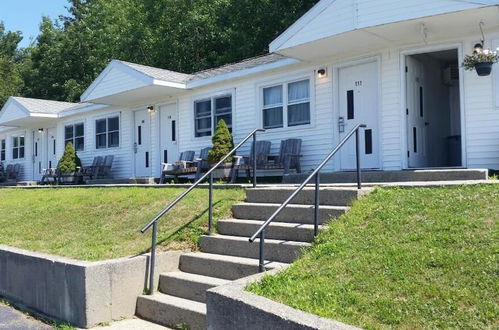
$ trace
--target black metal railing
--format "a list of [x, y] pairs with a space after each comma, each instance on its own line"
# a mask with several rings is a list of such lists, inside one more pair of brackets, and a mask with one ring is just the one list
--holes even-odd
[[[156, 253], [157, 235], [157, 224], [160, 219], [193, 190], [201, 184], [205, 179], [209, 177], [209, 211], [208, 230], [210, 234], [212, 233], [213, 213], [213, 173], [225, 160], [231, 156], [253, 136], [253, 145], [252, 152], [255, 153], [256, 149], [256, 137], [258, 132], [264, 132], [264, 129], [255, 129], [250, 133], [216, 164], [192, 185], [161, 211], [146, 225], [141, 229], [141, 233], [145, 233], [149, 228], [153, 227], [152, 234], [152, 241], [150, 253], [149, 274], [149, 293], [152, 294], [154, 286], [154, 274]], [[256, 188], [257, 184], [256, 170], [257, 166], [256, 161], [256, 155], [253, 154], [252, 158], [253, 162], [252, 166], [253, 172], [253, 187]]]
[[357, 188], [362, 189], [361, 174], [359, 144], [359, 132], [360, 128], [366, 128], [365, 124], [359, 124], [352, 129], [328, 155], [307, 178], [280, 206], [261, 226], [251, 237], [249, 240], [252, 244], [259, 235], [260, 240], [259, 253], [259, 271], [261, 272], [265, 271], [264, 264], [264, 252], [265, 230], [267, 227], [283, 210], [305, 187], [315, 176], [315, 194], [314, 217], [314, 236], [318, 234], [319, 219], [320, 185], [320, 171], [343, 146], [354, 133], [356, 136], [356, 160], [357, 182]]

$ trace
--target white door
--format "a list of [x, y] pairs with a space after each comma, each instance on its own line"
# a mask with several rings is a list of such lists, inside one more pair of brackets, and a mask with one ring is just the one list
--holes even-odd
[[[374, 169], [379, 168], [379, 155], [378, 108], [378, 70], [377, 61], [343, 68], [339, 68], [339, 109], [340, 117], [338, 121], [338, 127], [341, 140], [356, 124], [364, 124], [368, 127], [359, 131], [359, 140], [360, 162], [362, 168], [369, 169]], [[341, 150], [341, 170], [351, 170], [356, 168], [356, 154], [355, 135], [353, 135]]]
[[58, 160], [56, 154], [56, 129], [54, 128], [49, 128], [47, 131], [47, 144], [46, 148], [47, 162], [47, 168], [56, 168], [58, 163]]
[[423, 167], [428, 166], [428, 147], [427, 130], [429, 125], [424, 107], [424, 95], [425, 93], [423, 83], [423, 66], [418, 60], [410, 56], [406, 56], [406, 95], [407, 103], [406, 107], [407, 125], [408, 163], [410, 167]]
[[135, 177], [151, 177], [151, 166], [150, 162], [151, 158], [150, 120], [149, 114], [147, 110], [141, 110], [134, 113], [135, 120], [134, 131], [134, 143], [135, 165]]
[[33, 132], [33, 142], [32, 147], [33, 153], [32, 157], [33, 165], [33, 181], [37, 181], [41, 180], [41, 175], [42, 171], [45, 167], [44, 160], [43, 162], [44, 156], [44, 135], [45, 131], [35, 130]]
[[168, 105], [160, 106], [160, 147], [161, 163], [170, 163], [174, 162], [178, 160], [178, 155], [177, 132], [178, 127], [177, 112], [177, 108], [176, 104], [172, 104]]

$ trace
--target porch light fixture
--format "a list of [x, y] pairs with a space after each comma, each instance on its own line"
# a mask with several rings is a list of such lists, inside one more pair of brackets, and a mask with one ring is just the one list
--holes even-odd
[[150, 105], [152, 106], [148, 106], [147, 109], [149, 113], [155, 113], [156, 111], [154, 107], [155, 106]]
[[483, 52], [483, 44], [481, 43], [477, 43], [476, 45], [475, 43], [474, 50], [473, 54], [478, 54]]
[[316, 72], [318, 73], [318, 77], [320, 78], [324, 78], [327, 77], [327, 72], [326, 68], [321, 68]]
[[44, 132], [44, 129], [43, 128], [39, 128], [38, 130], [38, 134], [39, 132], [40, 134]]

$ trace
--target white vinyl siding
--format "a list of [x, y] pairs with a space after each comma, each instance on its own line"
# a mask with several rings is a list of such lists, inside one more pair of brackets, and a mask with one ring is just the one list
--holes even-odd
[[84, 127], [84, 123], [75, 123], [77, 124], [66, 125], [65, 128], [65, 145], [70, 142], [72, 143], [76, 151], [83, 151], [85, 142], [84, 135]]

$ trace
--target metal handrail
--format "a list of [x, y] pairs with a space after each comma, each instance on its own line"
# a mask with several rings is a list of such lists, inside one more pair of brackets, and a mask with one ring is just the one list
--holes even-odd
[[[252, 137], [254, 145], [252, 153], [256, 153], [256, 133], [266, 131], [263, 129], [255, 129], [250, 133], [240, 142], [205, 174], [160, 212], [147, 224], [141, 229], [141, 233], [145, 233], [150, 227], [153, 227], [150, 263], [149, 268], [149, 293], [152, 294], [154, 285], [154, 273], [156, 249], [157, 227], [157, 222], [170, 210], [209, 176], [209, 215], [208, 228], [210, 235], [212, 231], [213, 209], [213, 173], [216, 168], [226, 161], [225, 160], [231, 156]], [[256, 155], [253, 155], [253, 187], [257, 187], [256, 168], [257, 168], [256, 161]]]
[[354, 133], [356, 136], [356, 159], [357, 181], [357, 188], [362, 189], [361, 177], [361, 173], [359, 151], [359, 129], [368, 127], [363, 124], [358, 124], [350, 131], [306, 179], [280, 206], [260, 227], [249, 239], [249, 243], [253, 243], [258, 236], [260, 236], [259, 268], [260, 273], [264, 271], [264, 250], [265, 230], [268, 226], [283, 210], [305, 187], [315, 176], [315, 197], [314, 220], [314, 235], [317, 235], [318, 231], [319, 203], [319, 199], [320, 171], [343, 146]]

